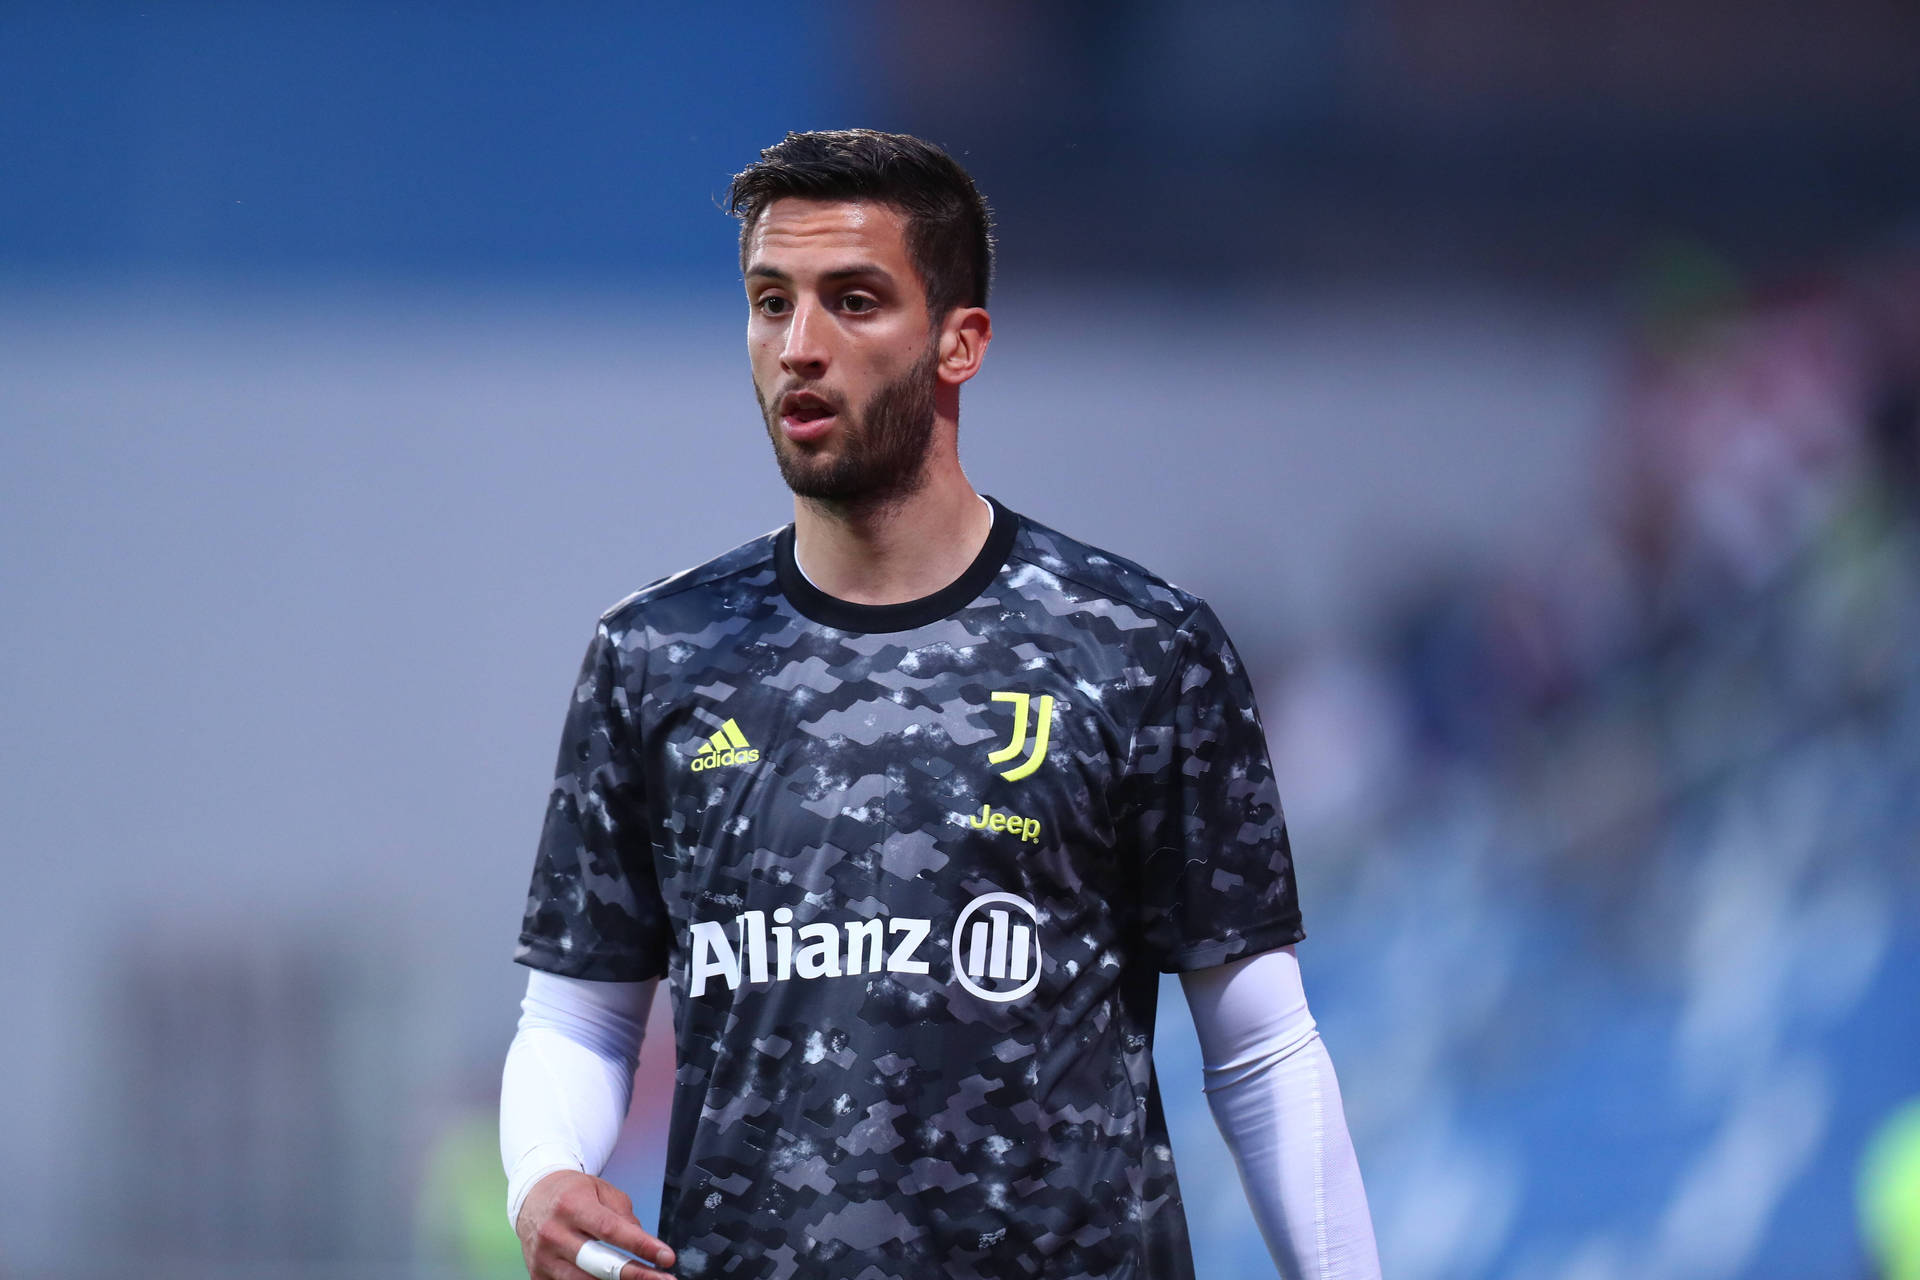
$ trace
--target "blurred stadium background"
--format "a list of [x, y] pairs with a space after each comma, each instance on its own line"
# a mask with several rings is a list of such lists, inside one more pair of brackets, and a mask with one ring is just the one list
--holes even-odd
[[[1019, 509], [1147, 563], [1214, 601], [1258, 675], [1302, 873], [1307, 987], [1340, 1071], [1388, 1272], [1395, 1280], [1669, 1280], [1920, 1275], [1920, 1062], [1920, 235], [1920, 10], [1892, 0], [1754, 6], [1723, 0], [1318, 0], [834, 6], [51, 4], [0, 5], [0, 792], [15, 974], [0, 1079], [0, 1277], [518, 1275], [491, 1129], [499, 1068], [523, 976], [508, 963], [568, 684], [597, 612], [635, 586], [785, 520], [743, 363], [732, 224], [715, 206], [729, 174], [787, 129], [863, 124], [921, 132], [961, 154], [1000, 214], [994, 358], [967, 396], [962, 446], [976, 484]], [[1192, 1036], [1171, 985], [1158, 1054], [1204, 1277], [1270, 1273], [1201, 1095]], [[653, 1202], [671, 1038], [656, 1020], [614, 1179]]]

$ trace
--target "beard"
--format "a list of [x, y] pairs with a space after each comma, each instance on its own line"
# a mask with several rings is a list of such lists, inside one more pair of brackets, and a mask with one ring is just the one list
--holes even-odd
[[880, 506], [910, 495], [922, 485], [934, 437], [936, 348], [930, 345], [927, 353], [900, 377], [881, 386], [856, 413], [842, 403], [834, 406], [840, 416], [838, 455], [816, 459], [786, 438], [779, 421], [779, 397], [771, 405], [756, 384], [755, 388], [783, 480], [798, 497], [839, 505]]

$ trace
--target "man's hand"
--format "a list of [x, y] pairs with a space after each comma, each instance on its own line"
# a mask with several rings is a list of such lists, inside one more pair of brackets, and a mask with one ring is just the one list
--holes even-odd
[[576, 1266], [574, 1259], [585, 1240], [599, 1240], [656, 1262], [661, 1271], [630, 1262], [623, 1266], [619, 1280], [672, 1280], [663, 1270], [673, 1265], [673, 1251], [641, 1227], [632, 1211], [631, 1198], [607, 1182], [578, 1171], [560, 1170], [541, 1178], [527, 1195], [515, 1226], [531, 1280], [597, 1280]]

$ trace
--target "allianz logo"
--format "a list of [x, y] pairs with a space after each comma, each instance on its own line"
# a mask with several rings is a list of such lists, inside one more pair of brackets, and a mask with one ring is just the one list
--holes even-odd
[[[934, 922], [921, 917], [882, 917], [835, 923], [821, 920], [795, 927], [792, 908], [781, 907], [770, 913], [757, 910], [738, 913], [731, 922], [697, 921], [691, 927], [689, 995], [700, 999], [716, 981], [732, 992], [745, 984], [820, 980], [882, 973], [929, 974], [931, 967], [923, 952]], [[1037, 987], [1042, 965], [1036, 908], [1018, 895], [998, 892], [977, 896], [958, 915], [951, 935], [952, 975], [961, 987], [982, 1000], [1001, 1003], [1022, 999]]]

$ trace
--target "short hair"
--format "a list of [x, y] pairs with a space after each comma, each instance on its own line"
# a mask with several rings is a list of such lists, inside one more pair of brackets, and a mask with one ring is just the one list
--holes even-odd
[[990, 210], [966, 171], [940, 147], [910, 135], [851, 129], [788, 133], [781, 142], [760, 152], [760, 159], [732, 178], [726, 209], [741, 220], [741, 262], [745, 269], [748, 239], [767, 207], [779, 198], [794, 197], [821, 200], [872, 200], [904, 214], [907, 254], [924, 283], [930, 316], [936, 324], [957, 306], [985, 306], [990, 282], [993, 250]]

